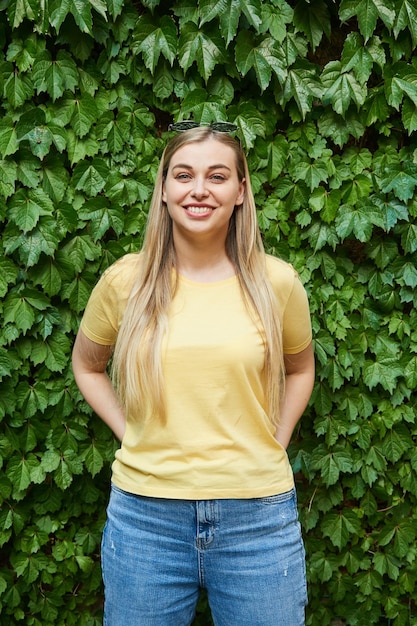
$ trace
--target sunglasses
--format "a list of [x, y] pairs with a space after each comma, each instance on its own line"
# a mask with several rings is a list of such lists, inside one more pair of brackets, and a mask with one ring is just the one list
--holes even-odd
[[174, 123], [173, 123], [168, 126], [168, 131], [181, 132], [200, 127], [207, 127], [214, 131], [222, 133], [232, 133], [238, 130], [238, 127], [234, 124], [227, 122], [212, 122], [209, 124], [204, 124], [191, 120], [186, 120]]

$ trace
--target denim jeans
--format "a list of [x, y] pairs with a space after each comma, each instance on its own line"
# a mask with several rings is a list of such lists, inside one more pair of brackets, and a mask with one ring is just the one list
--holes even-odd
[[189, 626], [193, 620], [200, 589], [206, 588], [214, 623], [218, 626], [303, 626], [304, 611], [307, 600], [304, 551], [297, 514], [295, 491], [265, 498], [188, 501], [144, 497], [129, 494], [112, 485], [107, 520], [102, 541], [102, 561], [105, 590], [105, 626]]

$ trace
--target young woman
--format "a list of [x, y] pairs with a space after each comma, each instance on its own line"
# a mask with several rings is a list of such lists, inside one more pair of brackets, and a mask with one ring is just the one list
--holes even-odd
[[[307, 296], [292, 266], [263, 252], [245, 156], [237, 140], [210, 127], [199, 127], [177, 134], [166, 146], [158, 172], [143, 250], [138, 254], [128, 254], [109, 268], [92, 292], [74, 347], [73, 372], [85, 399], [122, 442], [114, 463], [111, 493], [102, 549], [106, 626], [187, 626], [192, 623], [200, 588], [206, 588], [215, 626], [302, 626], [306, 601], [305, 557], [297, 514], [293, 475], [285, 449], [311, 395], [315, 370]], [[111, 377], [105, 372], [112, 357]]]

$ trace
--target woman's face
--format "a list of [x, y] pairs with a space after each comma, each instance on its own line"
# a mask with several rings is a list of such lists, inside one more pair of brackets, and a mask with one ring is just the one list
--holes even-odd
[[238, 178], [235, 153], [232, 148], [213, 138], [209, 138], [203, 141], [185, 144], [175, 152], [171, 159], [163, 187], [162, 200], [166, 205], [173, 223], [174, 237], [179, 234], [196, 237], [211, 236], [226, 238], [230, 219], [236, 206], [242, 204], [245, 190], [245, 181]]

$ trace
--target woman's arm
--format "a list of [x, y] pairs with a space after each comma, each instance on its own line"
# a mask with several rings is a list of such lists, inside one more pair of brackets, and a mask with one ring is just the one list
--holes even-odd
[[80, 330], [75, 341], [72, 357], [72, 363], [75, 380], [86, 401], [97, 414], [112, 430], [118, 439], [122, 440], [125, 430], [125, 417], [119, 403], [114, 389], [106, 372], [107, 365], [112, 353], [112, 347], [100, 345], [92, 341]]
[[313, 389], [315, 368], [313, 348], [311, 343], [308, 347], [298, 354], [290, 355], [284, 355], [284, 359], [286, 371], [286, 385], [280, 413], [280, 421], [277, 428], [275, 436], [278, 442], [286, 449], [289, 444], [294, 428], [302, 415], [308, 403]]

